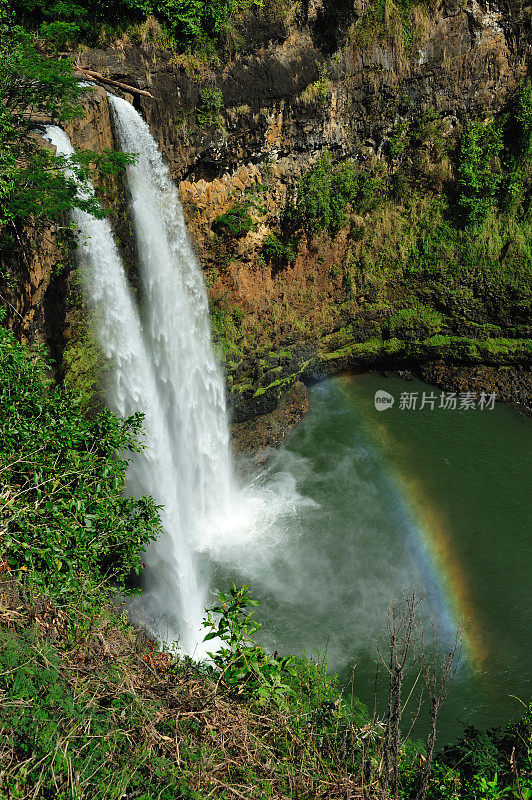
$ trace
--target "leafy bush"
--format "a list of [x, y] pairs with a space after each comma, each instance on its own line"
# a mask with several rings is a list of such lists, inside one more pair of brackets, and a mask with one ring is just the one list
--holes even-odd
[[314, 232], [325, 229], [333, 233], [339, 229], [345, 220], [344, 210], [346, 205], [356, 195], [356, 181], [354, 172], [350, 164], [343, 165], [342, 175], [338, 176], [338, 171], [333, 168], [333, 161], [329, 152], [325, 152], [318, 159], [314, 167], [301, 178], [298, 184], [298, 210], [304, 227], [310, 232]]
[[0, 556], [14, 571], [30, 571], [36, 584], [44, 587], [54, 596], [74, 596], [84, 582], [96, 584], [108, 579], [123, 587], [131, 573], [140, 572], [144, 547], [160, 532], [158, 514], [152, 498], [135, 499], [124, 494], [128, 455], [138, 449], [141, 419], [138, 415], [122, 422], [106, 409], [91, 420], [85, 416], [81, 401], [46, 377], [48, 366], [42, 353], [30, 354], [24, 346], [16, 342], [11, 333], [0, 326], [0, 487], [3, 502], [0, 519], [3, 534], [0, 544]]
[[458, 175], [459, 205], [468, 224], [476, 225], [484, 221], [496, 200], [502, 178], [500, 156], [503, 145], [501, 127], [492, 122], [485, 126], [479, 122], [467, 121], [463, 129], [458, 161]]
[[508, 159], [510, 176], [508, 182], [506, 205], [509, 212], [515, 214], [520, 210], [529, 206], [532, 187], [532, 85], [531, 81], [526, 81], [520, 91], [515, 114], [515, 122], [512, 120], [512, 132], [514, 140], [514, 151]]
[[87, 0], [83, 3], [72, 0], [13, 0], [12, 7], [18, 22], [37, 33], [42, 40], [59, 47], [70, 45], [79, 40], [96, 44], [103, 24], [118, 30], [117, 20], [122, 24], [142, 21], [152, 14], [168, 29], [173, 41], [173, 46], [183, 51], [194, 47], [199, 43], [209, 40], [216, 42], [228, 30], [232, 16], [251, 5], [260, 5], [259, 0], [161, 0], [157, 2], [153, 0]]
[[262, 251], [262, 255], [267, 263], [272, 263], [278, 269], [283, 265], [293, 263], [296, 256], [296, 251], [294, 245], [290, 242], [287, 244], [283, 243], [281, 239], [273, 234], [269, 234], [264, 241]]
[[153, 13], [161, 19], [168, 27], [177, 44], [182, 47], [189, 47], [209, 40], [216, 42], [228, 29], [231, 17], [242, 8], [247, 8], [251, 5], [260, 5], [260, 1], [243, 2], [243, 0], [162, 0], [161, 4], [152, 2], [150, 6]]
[[157, 12], [160, 17], [170, 29], [177, 41], [185, 43], [190, 42], [201, 35], [202, 29], [202, 12], [204, 4], [201, 0], [162, 0], [157, 5]]
[[217, 639], [222, 643], [217, 651], [209, 654], [220, 673], [219, 681], [231, 689], [238, 689], [239, 693], [245, 692], [263, 704], [270, 701], [283, 702], [290, 689], [287, 680], [291, 673], [290, 666], [292, 659], [268, 655], [252, 638], [261, 626], [253, 618], [253, 612], [247, 613], [248, 607], [257, 607], [260, 603], [253, 599], [247, 584], [238, 590], [234, 583], [228, 596], [220, 591], [218, 604], [208, 610], [204, 626], [211, 631], [203, 638], [205, 642]]
[[93, 20], [93, 15], [88, 15], [88, 9], [81, 4], [70, 0], [63, 2], [55, 0], [13, 0], [11, 8], [15, 15], [15, 19], [26, 28], [37, 33], [41, 39], [46, 40], [48, 44], [58, 47], [65, 47], [70, 45], [78, 39], [84, 33], [88, 31]]
[[247, 205], [241, 204], [237, 204], [236, 206], [223, 214], [216, 217], [212, 224], [212, 230], [224, 237], [231, 239], [235, 239], [243, 237], [255, 227]]
[[455, 744], [446, 746], [438, 756], [427, 796], [428, 800], [478, 800], [498, 800], [502, 798], [525, 800], [532, 798], [532, 705], [517, 701], [521, 709], [521, 719], [503, 728], [482, 731], [470, 726], [466, 727], [463, 738]]
[[330, 82], [327, 76], [327, 70], [325, 64], [318, 62], [316, 62], [319, 78], [313, 83], [309, 84], [301, 94], [301, 99], [306, 103], [315, 103], [319, 107], [325, 108], [330, 90]]
[[200, 90], [200, 102], [196, 111], [197, 120], [199, 125], [203, 127], [211, 127], [219, 123], [220, 119], [220, 112], [223, 107], [223, 96], [221, 90], [217, 87], [207, 87]]
[[346, 221], [346, 207], [351, 204], [361, 213], [365, 213], [371, 209], [375, 202], [375, 194], [378, 188], [378, 180], [368, 172], [358, 171], [352, 161], [334, 163], [331, 155], [327, 150], [317, 159], [316, 163], [300, 180], [298, 184], [295, 214], [296, 219], [310, 234], [324, 229], [334, 236]]

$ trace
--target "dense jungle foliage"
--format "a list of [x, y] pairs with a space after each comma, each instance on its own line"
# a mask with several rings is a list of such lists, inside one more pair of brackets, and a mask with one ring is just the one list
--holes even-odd
[[128, 454], [142, 446], [139, 436], [141, 421], [137, 416], [122, 422], [106, 410], [89, 419], [78, 399], [47, 376], [48, 367], [42, 351], [31, 354], [5, 327], [0, 327], [0, 465], [2, 505], [0, 511], [0, 560], [11, 569], [28, 572], [36, 584], [53, 598], [74, 599], [86, 591], [88, 598], [99, 584], [111, 580], [114, 585], [123, 587], [127, 577], [140, 571], [143, 548], [160, 532], [157, 510], [150, 498], [136, 500], [123, 494]]
[[107, 0], [91, 0], [82, 4], [69, 0], [65, 2], [54, 0], [14, 0], [12, 6], [18, 21], [41, 38], [56, 46], [65, 47], [79, 41], [96, 42], [106, 26], [116, 30], [153, 15], [166, 27], [176, 47], [182, 50], [201, 41], [215, 43], [231, 30], [231, 18], [236, 14], [262, 4], [261, 0], [163, 0], [157, 3], [150, 0], [122, 0], [112, 3]]

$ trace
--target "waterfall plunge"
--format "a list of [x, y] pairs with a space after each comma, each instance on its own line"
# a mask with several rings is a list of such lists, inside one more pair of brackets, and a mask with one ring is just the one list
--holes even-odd
[[[211, 346], [207, 298], [200, 269], [188, 239], [178, 193], [146, 124], [131, 105], [117, 97], [110, 97], [122, 150], [140, 154], [137, 163], [127, 169], [139, 255], [143, 300], [140, 312], [133, 298], [109, 222], [75, 209], [72, 217], [78, 229], [78, 255], [85, 295], [92, 315], [95, 334], [108, 366], [107, 400], [110, 406], [123, 418], [138, 410], [144, 414], [145, 450], [135, 455], [127, 476], [128, 491], [135, 495], [151, 494], [160, 506], [163, 534], [148, 548], [143, 610], [162, 638], [179, 640], [181, 650], [201, 656], [201, 623], [206, 597], [206, 577], [202, 581], [199, 555], [216, 537], [216, 530], [225, 528], [230, 515], [232, 484], [222, 376]], [[60, 155], [70, 156], [74, 152], [67, 135], [57, 127], [49, 127], [46, 134]]]
[[[226, 524], [230, 517], [232, 486], [228, 434], [222, 374], [211, 346], [208, 303], [201, 271], [188, 237], [178, 192], [147, 125], [132, 105], [110, 94], [109, 101], [112, 109], [121, 151], [137, 154], [137, 162], [126, 170], [132, 201], [132, 213], [138, 249], [143, 300], [143, 325], [174, 459], [172, 477], [178, 493], [179, 516], [165, 532], [174, 542], [177, 554], [188, 552], [193, 556], [190, 578], [188, 565], [179, 575], [180, 593], [185, 603], [194, 603], [196, 618], [186, 622], [185, 629], [198, 631], [205, 598], [205, 586], [194, 588], [190, 582], [199, 580], [200, 566], [197, 556]], [[168, 590], [176, 583], [172, 575], [165, 576], [167, 561], [163, 543], [157, 543], [164, 559], [149, 565], [148, 580], [149, 600], [155, 601], [154, 613], [160, 617], [172, 608], [172, 592]], [[146, 492], [156, 495], [153, 488], [144, 484]]]

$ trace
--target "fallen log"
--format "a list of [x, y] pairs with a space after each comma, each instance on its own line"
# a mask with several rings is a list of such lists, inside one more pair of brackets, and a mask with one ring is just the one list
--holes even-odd
[[136, 88], [124, 83], [107, 78], [95, 71], [78, 67], [76, 70], [89, 79], [94, 81], [103, 83], [121, 89], [130, 93], [144, 96], [153, 99], [153, 95], [148, 91]]

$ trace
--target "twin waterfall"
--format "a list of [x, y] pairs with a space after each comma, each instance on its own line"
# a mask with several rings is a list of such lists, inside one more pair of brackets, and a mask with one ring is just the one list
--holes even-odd
[[[144, 450], [135, 455], [127, 476], [128, 491], [135, 496], [152, 495], [160, 506], [163, 534], [147, 550], [143, 612], [163, 640], [178, 639], [182, 651], [201, 656], [201, 625], [207, 594], [207, 577], [202, 574], [201, 552], [230, 513], [232, 480], [222, 374], [211, 346], [208, 303], [201, 271], [188, 238], [178, 193], [145, 122], [128, 101], [109, 96], [121, 149], [138, 155], [136, 163], [128, 167], [127, 178], [131, 197], [141, 282], [139, 303], [131, 290], [109, 221], [74, 209], [72, 218], [78, 230], [78, 255], [86, 302], [91, 311], [94, 332], [107, 365], [107, 403], [123, 418], [138, 411], [144, 413]], [[69, 156], [74, 152], [67, 135], [57, 127], [48, 127], [46, 135], [60, 155]]]

